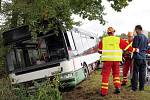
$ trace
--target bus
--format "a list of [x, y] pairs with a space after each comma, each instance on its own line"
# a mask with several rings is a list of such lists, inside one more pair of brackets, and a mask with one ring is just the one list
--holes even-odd
[[63, 31], [59, 29], [52, 29], [45, 33], [40, 32], [37, 34], [37, 38], [35, 39], [31, 36], [31, 32], [28, 25], [26, 25], [9, 30], [3, 33], [4, 42], [6, 46], [10, 48], [9, 52], [6, 57], [7, 65], [7, 70], [12, 84], [26, 83], [30, 83], [34, 81], [38, 81], [55, 75], [57, 73], [61, 74], [60, 75], [61, 86], [64, 87], [70, 87], [75, 86], [88, 77], [89, 74], [95, 69], [97, 62], [99, 59], [99, 55], [97, 51], [97, 37], [95, 34], [75, 27], [68, 31]]

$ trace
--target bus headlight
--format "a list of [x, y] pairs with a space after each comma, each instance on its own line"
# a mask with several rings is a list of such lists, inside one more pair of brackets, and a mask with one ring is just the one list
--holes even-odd
[[73, 77], [73, 73], [66, 73], [68, 74], [63, 74], [61, 75], [61, 79], [68, 79]]

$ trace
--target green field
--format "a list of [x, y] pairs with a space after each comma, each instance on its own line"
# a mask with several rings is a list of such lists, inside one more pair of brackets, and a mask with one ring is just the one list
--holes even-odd
[[100, 90], [100, 85], [101, 81], [100, 72], [99, 72], [95, 71], [97, 72], [92, 73], [89, 78], [80, 84], [75, 88], [72, 90], [68, 92], [64, 92], [63, 95], [63, 100], [150, 100], [150, 86], [145, 86], [145, 91], [141, 92], [139, 91], [135, 92], [131, 92], [130, 89], [129, 84], [130, 86], [129, 82], [127, 86], [121, 88], [121, 93], [119, 94], [118, 95], [113, 93], [114, 92], [114, 88], [113, 83], [111, 78], [110, 77], [109, 88], [109, 94], [107, 96], [103, 97], [101, 97], [97, 92], [99, 88]]

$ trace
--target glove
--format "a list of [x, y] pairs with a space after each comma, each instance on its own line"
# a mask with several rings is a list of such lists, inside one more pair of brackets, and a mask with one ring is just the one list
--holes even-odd
[[137, 48], [136, 47], [136, 52], [139, 53], [139, 49]]

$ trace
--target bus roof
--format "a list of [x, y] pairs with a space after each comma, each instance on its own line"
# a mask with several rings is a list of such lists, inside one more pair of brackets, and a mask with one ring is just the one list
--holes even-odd
[[87, 31], [84, 30], [79, 28], [74, 27], [70, 30], [76, 32], [76, 33], [80, 33], [91, 37], [95, 37], [98, 38], [98, 36], [94, 33]]

